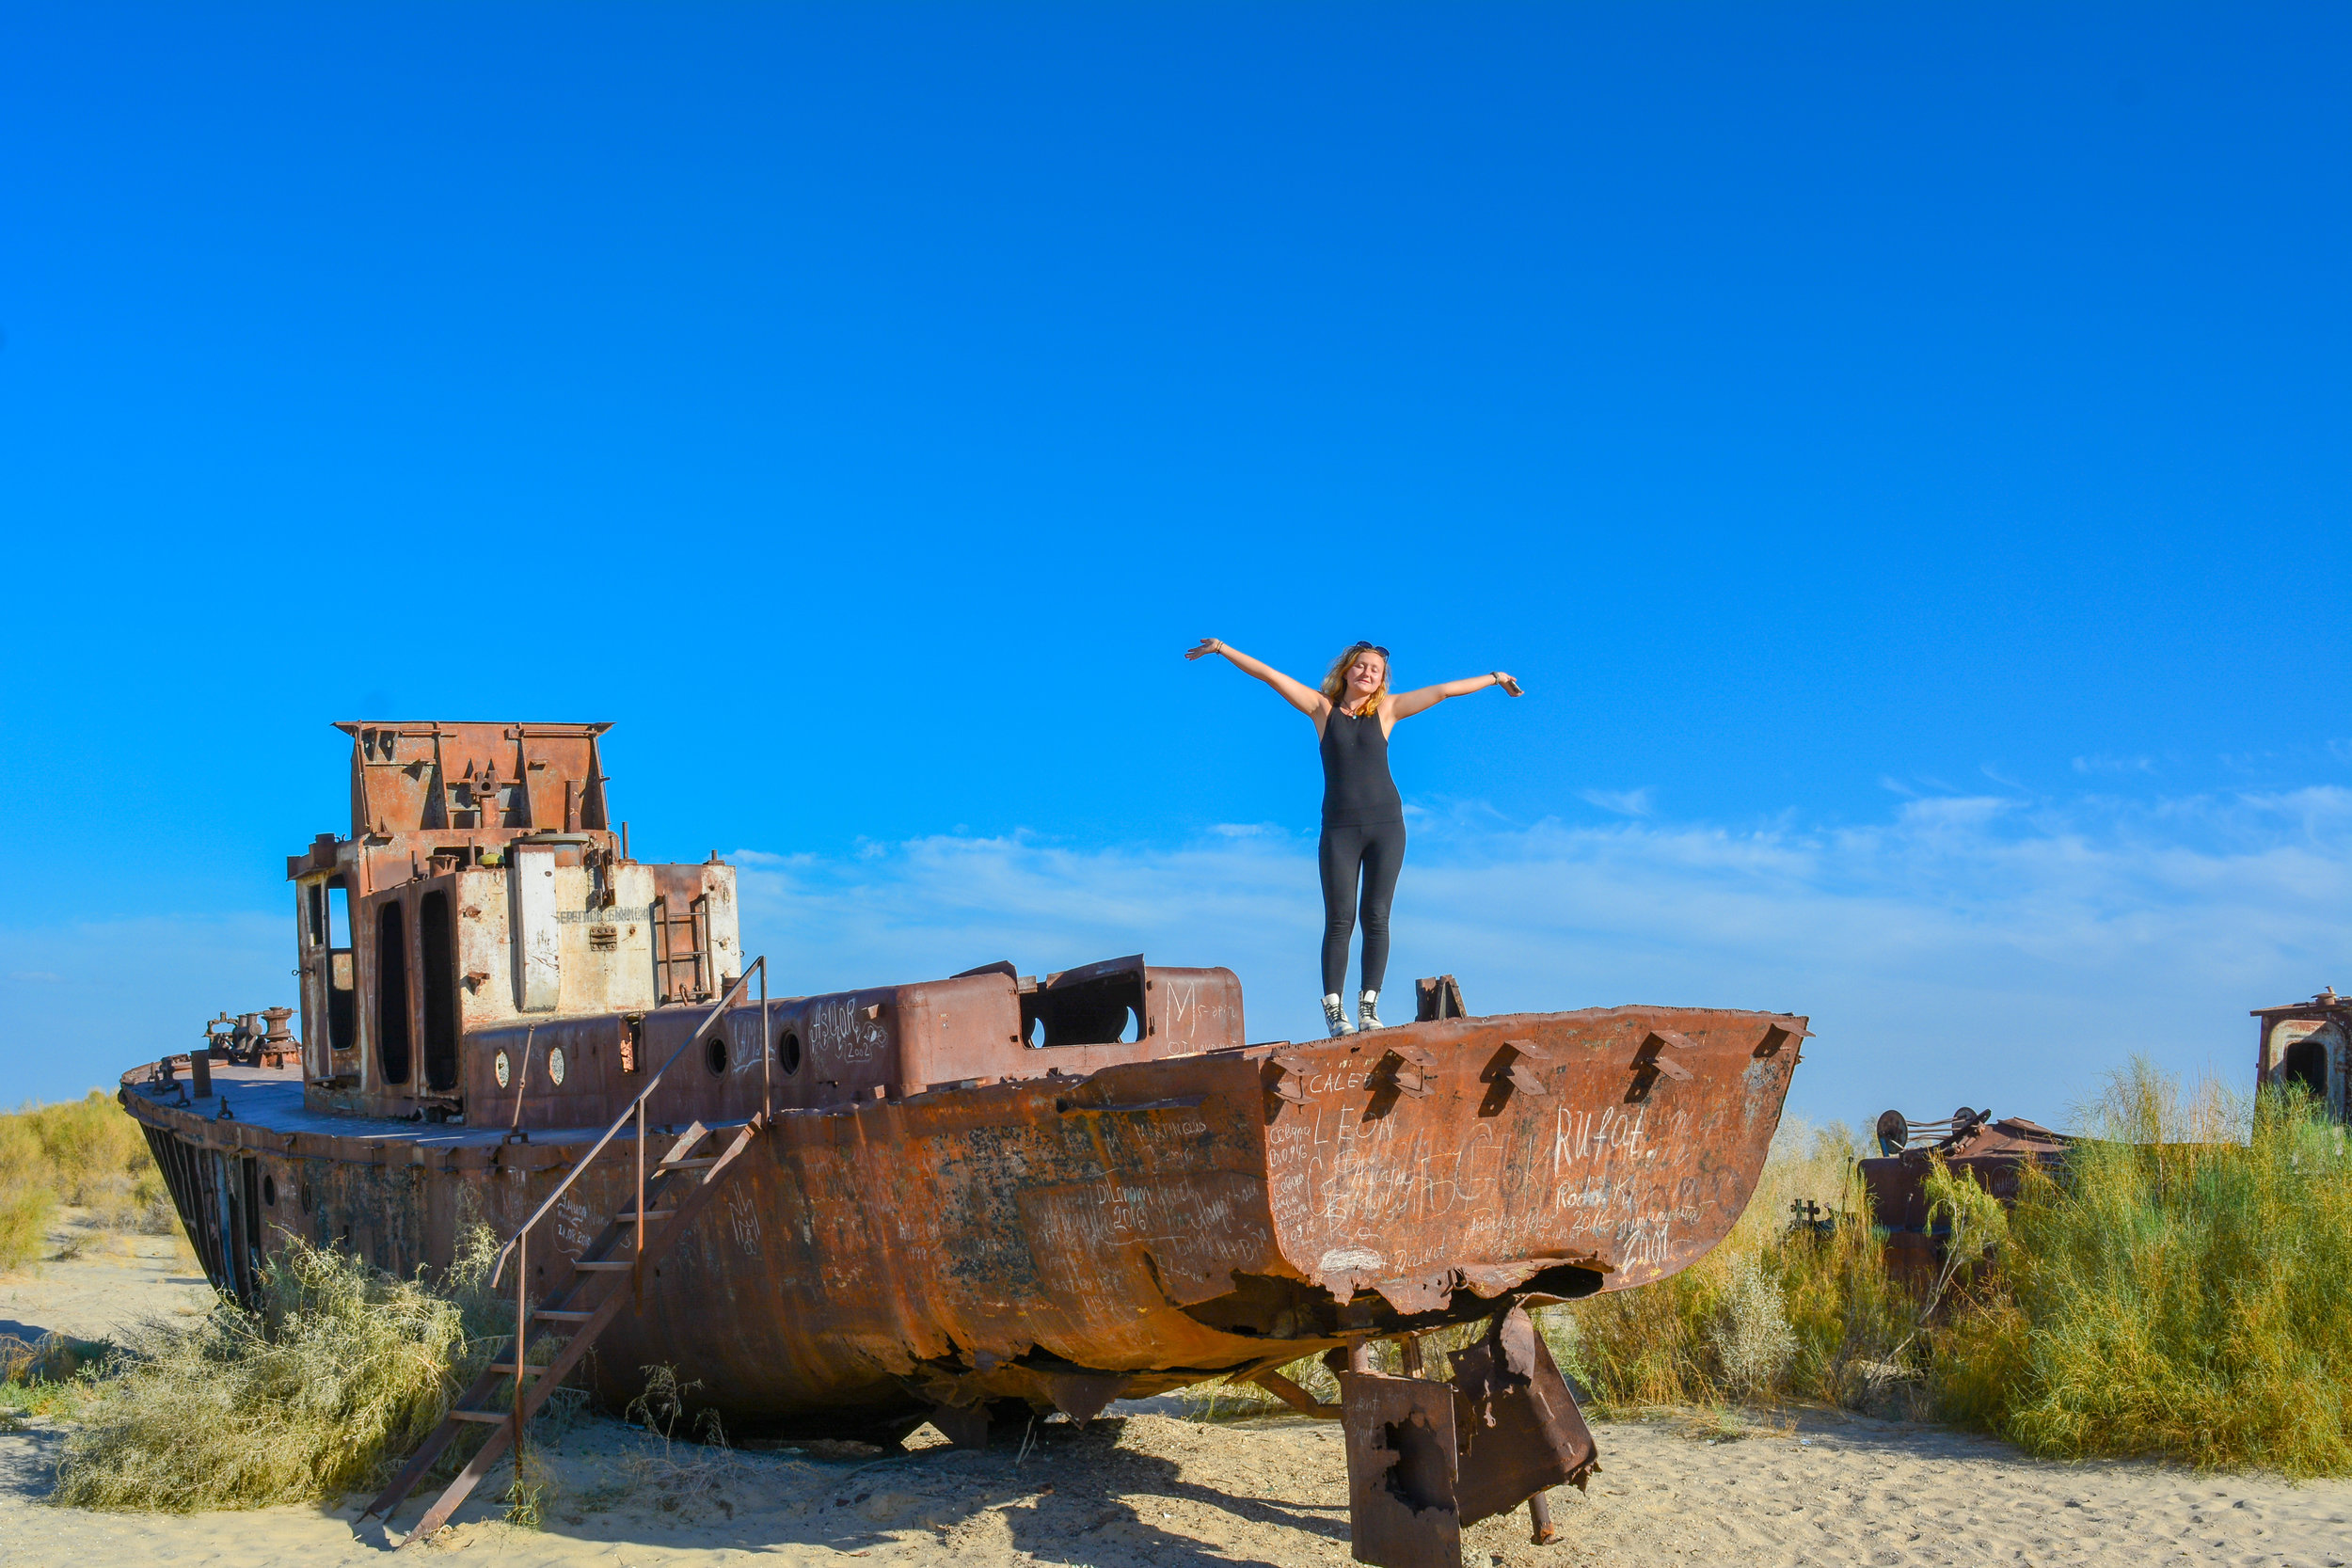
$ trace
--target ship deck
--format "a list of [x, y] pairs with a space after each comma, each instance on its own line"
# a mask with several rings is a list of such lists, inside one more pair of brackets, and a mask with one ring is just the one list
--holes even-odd
[[[439, 1164], [543, 1168], [558, 1161], [529, 1156], [528, 1150], [563, 1151], [560, 1163], [568, 1164], [580, 1147], [601, 1137], [607, 1123], [512, 1132], [506, 1126], [435, 1123], [314, 1111], [304, 1105], [304, 1078], [297, 1068], [270, 1069], [215, 1063], [211, 1072], [213, 1094], [203, 1099], [186, 1098], [193, 1086], [183, 1069], [174, 1084], [159, 1085], [130, 1075], [121, 1084], [126, 1108], [144, 1122], [166, 1127], [213, 1148], [265, 1148], [286, 1154], [350, 1160], [379, 1164]], [[630, 1142], [634, 1132], [625, 1128], [614, 1141]], [[230, 1114], [225, 1118], [218, 1114], [225, 1100]]]

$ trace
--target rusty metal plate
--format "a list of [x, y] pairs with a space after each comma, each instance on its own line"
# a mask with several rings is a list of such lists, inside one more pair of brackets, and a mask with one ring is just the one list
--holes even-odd
[[1453, 1354], [1460, 1453], [1456, 1506], [1464, 1526], [1507, 1511], [1553, 1486], [1566, 1482], [1581, 1487], [1597, 1462], [1597, 1447], [1544, 1341], [1526, 1311], [1517, 1306], [1498, 1319], [1483, 1341]]
[[[1288, 1050], [1268, 1105], [1267, 1170], [1283, 1254], [1339, 1298], [1377, 1291], [1402, 1313], [1419, 1313], [1464, 1284], [1490, 1298], [1556, 1263], [1589, 1268], [1609, 1291], [1643, 1284], [1684, 1268], [1725, 1235], [1752, 1193], [1799, 1053], [1762, 1046], [1804, 1029], [1804, 1020], [1760, 1013], [1632, 1007], [1435, 1022]], [[1414, 1069], [1416, 1095], [1402, 1091], [1393, 1062], [1417, 1047], [1434, 1065]], [[1655, 1070], [1663, 1031], [1684, 1043], [1670, 1049], [1677, 1075]]]
[[1450, 1384], [1347, 1370], [1339, 1374], [1349, 1487], [1352, 1554], [1357, 1560], [1385, 1568], [1459, 1568], [1461, 1518], [1456, 1500], [1458, 1471], [1455, 1390]]

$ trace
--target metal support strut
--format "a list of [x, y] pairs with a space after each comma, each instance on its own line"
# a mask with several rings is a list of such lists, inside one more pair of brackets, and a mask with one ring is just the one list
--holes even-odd
[[[1494, 1319], [1482, 1341], [1453, 1354], [1454, 1376], [1446, 1382], [1373, 1372], [1366, 1341], [1352, 1344], [1339, 1377], [1348, 1472], [1353, 1557], [1379, 1568], [1458, 1568], [1462, 1527], [1528, 1503], [1533, 1538], [1538, 1545], [1557, 1540], [1545, 1493], [1562, 1482], [1581, 1487], [1597, 1465], [1597, 1445], [1526, 1309], [1515, 1303]], [[1420, 1360], [1416, 1345], [1404, 1357], [1409, 1367]]]

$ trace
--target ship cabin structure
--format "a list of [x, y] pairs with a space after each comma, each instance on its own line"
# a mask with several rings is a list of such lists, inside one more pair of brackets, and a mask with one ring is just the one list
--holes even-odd
[[2256, 1073], [2257, 1085], [2295, 1084], [2307, 1090], [2336, 1121], [2352, 1123], [2352, 997], [2339, 997], [2329, 987], [2306, 1002], [2251, 1010], [2259, 1025]]
[[[613, 819], [598, 744], [607, 723], [339, 722], [351, 738], [349, 834], [323, 834], [286, 865], [296, 893], [304, 1109], [324, 1115], [527, 1131], [602, 1124], [627, 1105], [745, 973], [736, 869], [715, 854], [701, 863], [643, 863], [630, 857], [627, 824]], [[1086, 1074], [1110, 1065], [1242, 1046], [1240, 985], [1230, 970], [1150, 968], [1135, 955], [1034, 980], [1002, 962], [943, 980], [811, 997], [764, 997], [747, 987], [690, 1071], [670, 1073], [649, 1111], [658, 1121], [719, 1125], [778, 1110], [807, 1109], [1034, 1077]]]

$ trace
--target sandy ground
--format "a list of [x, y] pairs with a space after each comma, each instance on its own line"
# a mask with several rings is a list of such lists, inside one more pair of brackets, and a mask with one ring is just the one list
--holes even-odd
[[195, 1316], [209, 1309], [215, 1298], [196, 1256], [178, 1230], [160, 1236], [106, 1231], [87, 1225], [83, 1211], [63, 1210], [50, 1230], [47, 1259], [20, 1272], [0, 1274], [0, 1333], [34, 1342], [51, 1329], [87, 1339], [103, 1338], [120, 1325], [150, 1316]]
[[[716, 1568], [721, 1563], [1077, 1564], [1112, 1568], [1192, 1564], [1336, 1565], [1348, 1561], [1343, 1459], [1335, 1427], [1292, 1418], [1205, 1426], [1177, 1418], [1169, 1401], [1119, 1407], [1084, 1428], [1040, 1426], [1033, 1447], [968, 1453], [946, 1448], [926, 1428], [903, 1455], [716, 1450], [660, 1442], [614, 1421], [582, 1418], [536, 1447], [545, 1487], [539, 1528], [506, 1522], [504, 1465], [446, 1529], [412, 1556], [459, 1564]], [[1472, 1568], [1695, 1562], [1725, 1564], [2289, 1564], [2352, 1568], [2352, 1484], [2202, 1475], [2144, 1464], [2055, 1465], [2028, 1460], [2004, 1445], [1935, 1429], [1815, 1413], [1712, 1442], [1695, 1422], [1597, 1424], [1604, 1468], [1585, 1496], [1564, 1488], [1552, 1496], [1562, 1544], [1532, 1546], [1523, 1511], [1470, 1528], [1463, 1555]], [[120, 1562], [199, 1565], [383, 1563], [397, 1536], [348, 1505], [175, 1517], [97, 1514], [42, 1505], [61, 1433], [50, 1422], [0, 1437], [0, 1568]], [[173, 1311], [207, 1301], [183, 1245], [135, 1237], [127, 1250], [87, 1246], [81, 1257], [0, 1280], [5, 1332], [52, 1329], [91, 1338], [141, 1311]], [[421, 1498], [404, 1506], [394, 1523], [402, 1529], [422, 1511]]]

